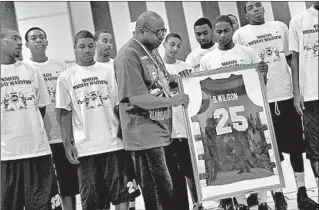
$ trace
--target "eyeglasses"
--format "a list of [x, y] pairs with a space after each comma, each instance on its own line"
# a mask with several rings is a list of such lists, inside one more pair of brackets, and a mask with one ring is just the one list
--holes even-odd
[[150, 31], [154, 33], [159, 38], [165, 36], [167, 32], [167, 29], [166, 28], [160, 29], [155, 31], [147, 27], [143, 26], [143, 28], [145, 28]]

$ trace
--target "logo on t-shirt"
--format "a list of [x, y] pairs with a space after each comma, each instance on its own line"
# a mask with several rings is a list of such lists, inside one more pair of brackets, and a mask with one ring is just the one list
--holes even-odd
[[[52, 73], [44, 73], [43, 75], [47, 88], [51, 104], [52, 103], [55, 101], [56, 89], [56, 83], [58, 76], [57, 78], [57, 74], [56, 76], [52, 75]], [[58, 71], [57, 72], [58, 74]]]
[[82, 83], [80, 83], [72, 87], [76, 91], [76, 96], [78, 104], [81, 105], [81, 108], [90, 109], [96, 108], [104, 105], [105, 101], [106, 101], [110, 98], [108, 94], [103, 92], [98, 86], [101, 85], [106, 85], [109, 83], [105, 80], [101, 80], [100, 81], [98, 77], [91, 77], [87, 78], [82, 78]]
[[[84, 105], [85, 109], [91, 109], [96, 108], [102, 106], [103, 106], [104, 102], [105, 101], [109, 99], [109, 97], [108, 95], [104, 95], [100, 92], [97, 90], [98, 91], [93, 91], [85, 93], [83, 97], [79, 96], [78, 103], [79, 104]], [[82, 95], [83, 93], [84, 92], [80, 93]]]
[[158, 72], [155, 66], [151, 64], [148, 64], [147, 67], [149, 71], [150, 76], [152, 83], [149, 88], [149, 92], [153, 95], [157, 97], [165, 97], [164, 89], [160, 83], [159, 73]]
[[276, 47], [267, 47], [267, 48], [260, 50], [258, 54], [261, 60], [267, 63], [269, 63], [276, 62], [281, 60], [280, 55], [280, 53], [283, 53], [283, 51], [280, 52]]
[[21, 92], [13, 92], [5, 95], [2, 100], [1, 103], [1, 109], [5, 110], [6, 111], [17, 111], [23, 109], [27, 109], [28, 107], [28, 101], [34, 101], [35, 97], [33, 94], [24, 93], [20, 91]]
[[[27, 109], [34, 105], [35, 99], [35, 95], [31, 86], [32, 82], [31, 80], [20, 80], [19, 76], [13, 76], [9, 77], [2, 77], [1, 80], [1, 88], [5, 88], [7, 87], [10, 89], [4, 92], [6, 93], [1, 95], [1, 109], [5, 110], [6, 111], [17, 111], [23, 109]], [[17, 85], [18, 85], [17, 88], [13, 86]]]
[[303, 48], [305, 52], [305, 57], [307, 58], [318, 57], [318, 35], [319, 29], [318, 24], [314, 24], [313, 27], [313, 28], [303, 30], [302, 32], [303, 34], [303, 40], [304, 46]]
[[304, 50], [308, 51], [307, 52], [306, 55], [308, 57], [317, 57], [318, 55], [318, 40], [316, 40], [314, 41], [309, 43], [305, 43]]
[[235, 60], [231, 60], [229, 61], [223, 62], [221, 63], [222, 65], [221, 69], [222, 68], [227, 68], [231, 67], [240, 66], [241, 64], [237, 62], [239, 61]]

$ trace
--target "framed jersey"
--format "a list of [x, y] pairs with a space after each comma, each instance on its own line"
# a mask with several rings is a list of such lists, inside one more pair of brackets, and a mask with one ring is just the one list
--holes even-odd
[[233, 67], [195, 73], [189, 77], [180, 78], [178, 82], [181, 92], [189, 95], [189, 106], [183, 110], [188, 138], [198, 195], [201, 201], [212, 200], [261, 191], [284, 187], [284, 179], [281, 167], [271, 116], [267, 99], [266, 89], [263, 78], [255, 69], [256, 65], [243, 65]]

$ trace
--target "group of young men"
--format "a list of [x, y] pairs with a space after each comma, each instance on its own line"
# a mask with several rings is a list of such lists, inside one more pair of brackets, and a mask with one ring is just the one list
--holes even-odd
[[[194, 25], [195, 36], [200, 46], [188, 55], [185, 62], [176, 59], [183, 43], [180, 35], [175, 33], [166, 35], [163, 19], [156, 12], [146, 11], [137, 18], [134, 36], [119, 51], [114, 60], [110, 58], [113, 40], [111, 34], [103, 30], [97, 31], [95, 35], [85, 30], [78, 32], [73, 40], [78, 63], [67, 66], [63, 61], [48, 58], [45, 53], [48, 46], [47, 34], [41, 28], [33, 27], [25, 33], [26, 47], [30, 49], [31, 58], [20, 61], [16, 59], [21, 53], [22, 39], [18, 32], [8, 29], [1, 31], [1, 209], [25, 210], [76, 209], [75, 195], [80, 193], [82, 209], [87, 210], [110, 209], [110, 202], [119, 210], [127, 210], [141, 191], [146, 210], [189, 210], [187, 185], [190, 191], [194, 210], [205, 209], [198, 200], [186, 130], [182, 112], [182, 106], [188, 107], [189, 97], [179, 92], [176, 77], [188, 77], [191, 73], [226, 67], [229, 60], [236, 60], [237, 65], [257, 63], [256, 70], [263, 74], [281, 160], [284, 152], [289, 154], [298, 190], [297, 198], [298, 208], [305, 210], [318, 210], [318, 204], [307, 196], [302, 154], [306, 151], [318, 184], [318, 162], [319, 158], [318, 127], [318, 3], [292, 19], [289, 28], [281, 21], [264, 21], [265, 10], [261, 2], [246, 2], [245, 13], [249, 24], [239, 29], [237, 19], [232, 15], [220, 15], [213, 25], [207, 18], [199, 18]], [[220, 200], [220, 208], [243, 210], [250, 209], [244, 196], [237, 196], [234, 205], [231, 197]], [[272, 190], [276, 210], [287, 210], [287, 204], [281, 190]], [[268, 210], [266, 192], [259, 192], [259, 210]], [[164, 40], [165, 54], [162, 59], [157, 50]]]

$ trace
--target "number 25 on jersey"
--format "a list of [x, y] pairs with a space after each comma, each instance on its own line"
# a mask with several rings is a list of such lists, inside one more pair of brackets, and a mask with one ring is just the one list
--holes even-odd
[[[248, 126], [248, 124], [247, 119], [243, 116], [238, 114], [238, 112], [242, 112], [245, 111], [244, 107], [245, 106], [241, 105], [239, 106], [229, 107], [229, 109], [225, 108], [220, 108], [215, 110], [213, 114], [215, 120], [220, 118], [220, 119], [216, 127], [216, 129], [217, 135], [221, 135], [225, 134], [230, 133], [232, 132], [232, 127], [237, 131], [243, 131], [247, 130]], [[232, 126], [225, 126], [229, 118], [229, 114], [230, 115]]]

